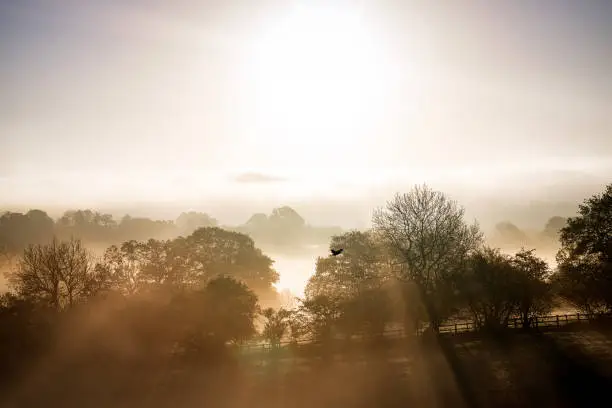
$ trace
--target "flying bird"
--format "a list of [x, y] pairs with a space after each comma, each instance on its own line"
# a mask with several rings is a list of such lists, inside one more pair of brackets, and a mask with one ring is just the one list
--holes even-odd
[[343, 248], [339, 249], [336, 250], [332, 249], [331, 248], [331, 252], [332, 256], [336, 256], [342, 253], [343, 252]]

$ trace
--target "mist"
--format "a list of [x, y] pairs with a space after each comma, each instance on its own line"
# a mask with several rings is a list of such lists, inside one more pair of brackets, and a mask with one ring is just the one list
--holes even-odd
[[612, 385], [612, 259], [610, 239], [612, 235], [612, 3], [604, 1], [473, 2], [441, 5], [419, 0], [174, 0], [107, 0], [103, 2], [24, 0], [0, 2], [0, 362], [0, 406], [231, 407], [397, 407], [562, 407], [593, 406]]

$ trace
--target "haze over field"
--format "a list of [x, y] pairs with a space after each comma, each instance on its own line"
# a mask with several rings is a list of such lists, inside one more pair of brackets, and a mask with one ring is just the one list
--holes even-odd
[[0, 202], [5, 209], [43, 208], [56, 217], [67, 208], [95, 208], [121, 216], [126, 213], [164, 219], [191, 208], [211, 213], [224, 224], [241, 224], [252, 214], [283, 205], [293, 206], [310, 224], [369, 228], [372, 209], [414, 183], [426, 182], [456, 198], [485, 228], [507, 219], [524, 228], [540, 228], [551, 215], [573, 216], [577, 201], [601, 189], [612, 174], [612, 75], [612, 55], [609, 51], [611, 5], [606, 2], [573, 3], [544, 1], [533, 3], [448, 5], [444, 8], [425, 2], [361, 1], [173, 1], [114, 1], [96, 2], [27, 0], [0, 4], [0, 88], [0, 190], [5, 191]]
[[0, 0], [0, 406], [124, 407], [399, 407], [593, 407], [609, 394], [612, 377], [612, 0], [469, 1], [385, 0]]

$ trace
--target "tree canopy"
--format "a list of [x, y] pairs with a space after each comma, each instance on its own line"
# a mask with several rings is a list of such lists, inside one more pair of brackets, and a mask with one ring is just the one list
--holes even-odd
[[437, 305], [435, 300], [443, 292], [449, 290], [449, 283], [453, 275], [465, 260], [470, 252], [478, 248], [482, 241], [482, 235], [476, 223], [469, 225], [464, 219], [465, 210], [444, 194], [424, 185], [414, 187], [409, 193], [398, 194], [382, 208], [376, 210], [373, 217], [374, 228], [384, 241], [389, 249], [390, 254], [399, 266], [398, 275], [401, 280], [414, 282], [419, 290], [423, 301], [427, 309], [428, 317], [434, 328], [439, 324], [444, 314], [448, 313], [446, 305]]
[[559, 272], [557, 280], [560, 286], [562, 295], [569, 301], [578, 307], [588, 312], [605, 311], [612, 311], [612, 183], [605, 188], [603, 193], [595, 195], [585, 200], [579, 207], [578, 216], [567, 219], [567, 225], [560, 230], [560, 240], [562, 247], [557, 255], [557, 261], [559, 265]]

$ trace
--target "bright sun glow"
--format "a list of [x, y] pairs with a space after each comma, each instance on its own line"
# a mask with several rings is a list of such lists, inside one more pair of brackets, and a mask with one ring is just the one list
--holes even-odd
[[291, 166], [312, 169], [312, 157], [317, 157], [317, 163], [331, 161], [339, 167], [344, 165], [335, 150], [341, 147], [354, 160], [364, 159], [375, 140], [372, 134], [384, 111], [385, 93], [390, 89], [391, 67], [382, 43], [378, 40], [375, 32], [358, 9], [302, 5], [294, 7], [282, 16], [271, 21], [253, 41], [248, 60], [244, 65], [251, 101], [247, 110], [254, 128], [248, 129], [259, 146], [274, 144], [277, 158], [279, 153], [300, 151], [300, 155], [292, 161]]

